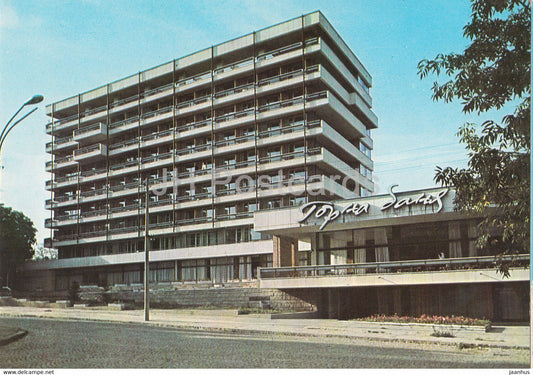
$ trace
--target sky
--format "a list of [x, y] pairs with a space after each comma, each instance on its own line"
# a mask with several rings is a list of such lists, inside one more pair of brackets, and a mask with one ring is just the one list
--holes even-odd
[[455, 134], [464, 122], [480, 123], [487, 118], [462, 114], [460, 103], [433, 102], [431, 98], [431, 88], [437, 76], [419, 80], [416, 66], [421, 59], [434, 57], [439, 53], [462, 52], [469, 43], [462, 35], [462, 29], [470, 18], [470, 2], [465, 0], [434, 0], [425, 2], [417, 0], [326, 0], [272, 0], [268, 2], [247, 0], [217, 1], [196, 0], [192, 1], [80, 0], [76, 1], [0, 0], [0, 122], [3, 126], [21, 105], [34, 94], [42, 94], [45, 98], [36, 112], [22, 122], [9, 134], [2, 149], [0, 179], [0, 202], [27, 215], [36, 224], [38, 244], [51, 234], [44, 226], [44, 220], [51, 215], [43, 206], [49, 196], [44, 183], [51, 177], [45, 171], [45, 164], [49, 159], [44, 145], [52, 139], [45, 132], [45, 125], [49, 120], [45, 114], [45, 106], [52, 103], [211, 46], [316, 10], [320, 9], [373, 77], [373, 110], [378, 118], [378, 129], [373, 131], [375, 168], [374, 177], [377, 194], [386, 192], [390, 185], [399, 184], [398, 191], [434, 187], [435, 165], [459, 167], [466, 165], [467, 155]]

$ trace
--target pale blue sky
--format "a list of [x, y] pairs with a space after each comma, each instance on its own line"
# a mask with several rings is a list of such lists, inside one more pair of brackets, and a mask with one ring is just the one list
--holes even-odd
[[33, 220], [38, 230], [39, 243], [50, 234], [44, 227], [44, 219], [50, 216], [43, 203], [50, 196], [43, 186], [49, 177], [43, 168], [49, 157], [45, 152], [45, 143], [51, 141], [45, 132], [46, 119], [44, 106], [204, 48], [316, 10], [321, 10], [372, 75], [374, 110], [379, 119], [379, 128], [373, 132], [376, 192], [383, 193], [394, 182], [402, 190], [432, 187], [435, 164], [457, 166], [464, 165], [466, 156], [455, 135], [459, 126], [466, 121], [482, 122], [477, 116], [462, 116], [460, 104], [433, 103], [431, 99], [432, 78], [421, 81], [416, 74], [418, 62], [442, 52], [462, 52], [468, 43], [462, 36], [462, 29], [469, 19], [471, 2], [464, 0], [402, 1], [398, 0], [306, 1], [281, 0], [263, 1], [154, 1], [112, 0], [58, 1], [0, 0], [0, 124], [4, 124], [23, 102], [34, 94], [43, 94], [45, 98], [38, 111], [12, 131], [7, 139], [2, 152], [1, 202], [23, 212]]

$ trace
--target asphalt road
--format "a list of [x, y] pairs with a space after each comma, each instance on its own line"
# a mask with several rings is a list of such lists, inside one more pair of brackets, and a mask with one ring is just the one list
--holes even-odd
[[496, 368], [514, 368], [529, 367], [529, 358], [526, 350], [480, 349], [459, 350], [453, 347], [410, 345], [395, 343], [388, 344], [368, 341], [361, 342], [345, 339], [308, 338], [264, 335], [238, 335], [179, 330], [138, 324], [124, 324], [27, 318], [0, 318], [0, 325], [18, 327], [29, 331], [28, 336], [0, 348], [0, 368]]

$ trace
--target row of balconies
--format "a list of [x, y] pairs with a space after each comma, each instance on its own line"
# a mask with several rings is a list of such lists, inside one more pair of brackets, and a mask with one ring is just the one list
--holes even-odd
[[[174, 84], [168, 84], [145, 92], [141, 96], [137, 95], [113, 102], [108, 106], [103, 106], [83, 112], [79, 116], [77, 115], [55, 121], [47, 125], [47, 133], [52, 134], [52, 127], [58, 130], [74, 126], [80, 123], [96, 119], [103, 116], [107, 116], [107, 107], [109, 107], [109, 113], [116, 113], [133, 107], [141, 101], [141, 105], [149, 98], [155, 100], [179, 91], [190, 85], [195, 87], [188, 87], [192, 89], [200, 85], [197, 83], [208, 84], [211, 80], [211, 71], [207, 71], [188, 78], [182, 79]], [[297, 48], [301, 43], [296, 44], [263, 54], [258, 57], [259, 64], [256, 64], [256, 69], [265, 61], [285, 55], [290, 55], [294, 52], [299, 52], [293, 57], [296, 57], [301, 54], [302, 50]], [[240, 73], [242, 69], [252, 69], [253, 58], [249, 58], [244, 60], [215, 70], [213, 75], [214, 79], [223, 74], [229, 72]], [[260, 86], [273, 83], [292, 78], [297, 74], [303, 73], [300, 71], [297, 73], [288, 73], [280, 76], [267, 78], [257, 83]], [[328, 49], [324, 42], [314, 38], [306, 43], [306, 54], [322, 48]], [[227, 90], [214, 94], [215, 98], [222, 98], [232, 94], [238, 94], [247, 88], [247, 84], [243, 87]], [[348, 73], [347, 74], [344, 66], [343, 75], [348, 75], [347, 80], [359, 88], [361, 84]], [[367, 95], [363, 95], [365, 100], [370, 106], [370, 97]], [[196, 103], [179, 104], [179, 106], [187, 107]], [[308, 50], [311, 46], [315, 46], [318, 48]], [[203, 98], [203, 101], [211, 99], [209, 98]], [[307, 74], [312, 73], [307, 69]], [[285, 56], [290, 59], [293, 56]]]
[[[46, 149], [49, 153], [53, 150], [60, 150], [69, 147], [75, 147], [77, 142], [81, 142], [100, 141], [105, 139], [107, 134], [107, 127], [105, 123], [99, 122], [77, 129], [73, 130], [73, 137], [66, 137], [57, 139], [55, 143], [51, 142], [48, 143]], [[183, 114], [188, 112], [201, 110], [201, 107], [211, 105], [211, 94], [203, 97], [179, 103], [175, 107], [175, 115]], [[129, 125], [139, 121], [139, 115], [135, 117], [113, 123], [109, 127], [111, 136], [120, 131], [129, 129]], [[295, 71], [259, 81], [258, 85], [264, 86], [268, 83], [272, 83], [282, 81], [303, 75], [302, 70]], [[151, 123], [150, 119], [172, 112], [172, 106], [167, 107], [146, 113], [140, 116], [140, 120], [146, 124]], [[230, 92], [237, 93], [245, 91], [243, 87], [223, 91], [220, 97], [224, 97], [228, 96]], [[215, 117], [215, 122], [222, 122], [232, 117], [227, 115], [223, 115]], [[307, 69], [307, 74], [313, 73], [319, 71], [319, 66], [317, 65]], [[246, 85], [247, 88], [253, 88], [254, 84]], [[253, 96], [253, 91], [249, 93]], [[216, 93], [215, 98], [219, 97]]]
[[[178, 185], [185, 185], [191, 183], [191, 178], [198, 181], [211, 179], [211, 174], [220, 175], [228, 171], [239, 170], [243, 173], [250, 172], [255, 172], [255, 160], [250, 160], [228, 165], [224, 165], [214, 168], [207, 168], [195, 170], [179, 172], [177, 176]], [[258, 171], [266, 171], [278, 167], [279, 162], [284, 162], [290, 160], [301, 163], [305, 157], [303, 151], [299, 151], [280, 155], [266, 157], [258, 159], [260, 165]], [[140, 185], [137, 181], [113, 186], [109, 188], [109, 195], [118, 196], [136, 193]], [[47, 208], [65, 206], [76, 203], [78, 199], [78, 195], [61, 196], [49, 201]], [[107, 197], [107, 189], [104, 188], [80, 193], [79, 197], [82, 202], [89, 198], [95, 197], [99, 199]], [[167, 185], [172, 186], [171, 176], [150, 179], [149, 184], [155, 188], [161, 188]], [[64, 180], [52, 182], [48, 180], [46, 185], [49, 190], [59, 186], [60, 183], [69, 182], [76, 184], [77, 176], [70, 176]], [[320, 156], [323, 152], [321, 148], [308, 149], [307, 156]], [[308, 162], [317, 161], [309, 158]], [[108, 172], [104, 169], [102, 173]], [[244, 170], [249, 168], [250, 171]]]
[[[142, 160], [140, 166], [137, 160], [133, 160], [110, 167], [109, 171], [105, 168], [97, 170], [86, 170], [57, 178], [54, 182], [47, 181], [46, 186], [49, 191], [61, 187], [65, 187], [78, 183], [83, 183], [121, 174], [135, 172], [139, 170], [153, 166], [153, 163], [170, 164], [174, 162], [177, 158], [182, 159], [188, 155], [203, 158], [210, 156], [201, 154], [210, 151], [210, 145], [203, 145], [196, 155], [195, 148], [187, 148], [173, 152], [147, 157]], [[218, 174], [224, 171], [238, 170], [242, 175], [242, 169], [255, 166], [255, 159], [238, 163], [217, 166], [213, 169], [207, 165], [198, 170], [181, 172], [177, 175], [178, 180], [201, 176], [213, 173]], [[289, 136], [292, 140], [303, 137], [303, 125], [298, 123], [290, 127], [272, 130], [267, 132], [261, 133], [262, 137], [267, 143], [257, 142], [261, 147], [271, 142], [280, 142], [280, 138]], [[312, 127], [308, 131], [308, 136], [316, 136], [321, 134], [341, 142], [340, 138], [327, 123], [321, 121], [308, 124]], [[300, 152], [284, 154], [259, 158], [258, 163], [260, 170], [272, 163], [293, 159], [301, 157]], [[354, 155], [365, 165], [372, 169], [372, 162], [354, 146], [345, 141], [346, 145], [340, 145], [345, 151]], [[220, 141], [220, 152], [224, 152], [224, 148], [237, 146], [247, 147], [246, 142], [252, 142], [245, 137], [231, 140]], [[116, 190], [128, 188], [129, 184], [111, 188]], [[315, 151], [309, 149], [309, 153], [322, 153], [318, 147]], [[132, 189], [138, 184], [133, 183]], [[71, 204], [76, 200], [72, 199]], [[340, 160], [335, 162], [339, 164]]]
[[[59, 178], [54, 181], [50, 180], [46, 181], [46, 190], [53, 190], [60, 187], [64, 187], [81, 182], [89, 182], [93, 180], [105, 178], [108, 174], [107, 168], [101, 168], [103, 169], [84, 171]], [[238, 169], [255, 165], [255, 160], [220, 166], [213, 169], [208, 167], [202, 169], [191, 171], [180, 172], [176, 178], [181, 179], [203, 176], [212, 173], [217, 173], [223, 171]], [[127, 170], [128, 173], [133, 172], [128, 169], [135, 167], [133, 171], [138, 171], [139, 165], [138, 160], [134, 160], [110, 167], [108, 175], [115, 175], [122, 171]], [[303, 151], [295, 153], [286, 154], [276, 157], [284, 160], [296, 158], [303, 156]], [[308, 155], [317, 155], [321, 153], [321, 148], [308, 150]], [[157, 155], [157, 157], [164, 157], [170, 162], [173, 153], [166, 153], [168, 154]], [[268, 164], [268, 158], [258, 160], [262, 164]], [[152, 161], [154, 157], [149, 157], [148, 159]], [[141, 170], [143, 167], [143, 162], [141, 162]]]
[[[192, 227], [201, 224], [206, 224], [210, 225], [214, 222], [227, 224], [227, 226], [235, 226], [235, 220], [246, 220], [246, 224], [250, 224], [253, 217], [253, 212], [243, 212], [239, 213], [220, 215], [216, 217], [212, 217], [208, 216], [204, 217], [189, 218], [173, 221], [154, 223], [149, 223], [149, 229], [152, 235], [156, 235], [172, 233], [174, 229], [179, 227], [181, 232], [181, 227], [186, 226]], [[144, 232], [144, 225], [136, 226], [114, 228], [107, 230], [102, 230], [87, 232], [76, 234], [70, 234], [58, 235], [53, 239], [58, 242], [69, 241], [80, 239], [91, 239], [95, 242], [101, 241], [103, 237], [116, 235], [123, 234], [128, 235], [116, 239], [129, 238], [133, 238], [140, 237], [140, 232]], [[53, 246], [60, 246], [65, 245], [57, 242]], [[195, 230], [195, 228], [188, 228], [191, 230]]]
[[[267, 197], [273, 195], [279, 194], [279, 189], [286, 190], [292, 187], [301, 187], [297, 190], [304, 190], [301, 186], [305, 184], [304, 178], [296, 179], [287, 178], [280, 181], [274, 181], [269, 183], [263, 182], [257, 187], [252, 185], [245, 188], [223, 188], [217, 191], [213, 194], [210, 192], [205, 192], [194, 194], [181, 194], [177, 197], [160, 199], [156, 201], [149, 201], [149, 207], [165, 207], [169, 210], [203, 206], [213, 203], [224, 203], [250, 199], [249, 198], [250, 193], [255, 198], [255, 192], [257, 188], [259, 197]], [[81, 215], [77, 214], [73, 214], [57, 216], [52, 220], [47, 218], [46, 223], [47, 227], [51, 227], [53, 223], [58, 224], [62, 223], [71, 224], [75, 224], [77, 219], [92, 218], [98, 216], [105, 216], [109, 214], [128, 212], [132, 213], [144, 209], [144, 205], [138, 203], [130, 205], [83, 212]], [[328, 178], [324, 176], [314, 176], [312, 183], [322, 182]], [[96, 195], [106, 195], [108, 191], [104, 188], [97, 191], [90, 191]], [[49, 206], [60, 203], [50, 199], [46, 201]], [[76, 203], [78, 196], [72, 196], [71, 199]], [[141, 186], [137, 184], [135, 189], [140, 192]], [[187, 202], [194, 202], [194, 204], [181, 204]], [[222, 197], [230, 197], [228, 198], [216, 199]], [[156, 210], [159, 212], [163, 210]]]
[[[297, 192], [301, 194], [304, 189], [303, 184], [305, 183], [303, 179], [292, 180], [287, 179], [283, 181], [270, 182], [271, 188], [263, 185], [257, 191], [252, 187], [248, 187], [246, 193], [235, 188], [221, 190], [214, 195], [208, 192], [191, 195], [181, 195], [177, 199], [169, 198], [164, 198], [157, 201], [149, 201], [150, 213], [172, 212], [177, 210], [204, 207], [210, 208], [212, 204], [219, 205], [230, 204], [234, 205], [236, 201], [245, 201], [254, 200], [257, 196], [261, 199], [285, 196]], [[52, 219], [47, 219], [45, 224], [47, 228], [59, 228], [70, 225], [85, 224], [129, 217], [136, 217], [144, 212], [144, 203], [135, 203], [126, 206], [112, 207], [79, 213], [79, 211], [66, 215], [59, 216]], [[356, 195], [325, 175], [307, 182], [308, 189], [323, 189], [334, 196], [344, 198], [352, 198]], [[224, 214], [218, 213], [215, 221], [234, 219]]]
[[[181, 79], [174, 84], [170, 83], [160, 87], [146, 91], [141, 96], [136, 95], [123, 99], [113, 101], [109, 106], [113, 113], [127, 109], [132, 104], [137, 104], [141, 99], [141, 104], [151, 98], [158, 99], [161, 97], [172, 94], [174, 91], [178, 92], [196, 87], [199, 83], [203, 84], [207, 84], [213, 79], [230, 77], [228, 73], [240, 74], [243, 67], [252, 70], [253, 66], [253, 56], [244, 60], [213, 70], [206, 71], [187, 78]], [[79, 116], [77, 114], [51, 122], [45, 127], [50, 135], [53, 129], [59, 130], [77, 124], [78, 120], [81, 122], [94, 118], [95, 113], [102, 115], [107, 114], [108, 105], [98, 107], [81, 112]], [[265, 53], [258, 56], [257, 61], [261, 63], [256, 65], [256, 69], [261, 67], [271, 65], [264, 63], [276, 57], [284, 56], [291, 59], [294, 56], [285, 56], [301, 47], [301, 42], [296, 44]], [[306, 47], [316, 45], [320, 42], [318, 38], [314, 38], [305, 42]], [[306, 53], [310, 53], [314, 51], [306, 51]]]
[[[63, 168], [71, 167], [76, 165], [76, 161], [87, 159], [91, 159], [98, 156], [102, 156], [106, 155], [107, 150], [103, 144], [99, 144], [98, 150], [90, 149], [93, 153], [91, 154], [88, 149], [83, 149], [83, 151], [77, 150], [74, 151], [77, 158], [70, 156], [56, 159], [46, 163], [46, 171], [50, 172]], [[297, 97], [287, 100], [268, 104], [259, 108], [258, 111], [260, 113], [268, 111], [273, 111], [277, 109], [291, 107], [299, 104], [303, 104], [304, 98], [302, 97]], [[225, 115], [214, 119], [218, 124], [235, 119], [239, 119], [245, 117], [253, 117], [254, 109], [244, 111]], [[328, 91], [323, 91], [318, 93], [312, 94], [306, 96], [306, 102], [312, 102], [321, 99], [328, 99]], [[98, 127], [91, 126], [91, 132], [93, 133], [103, 134], [105, 126], [104, 124], [98, 124]], [[133, 141], [128, 140], [127, 143], [135, 149]], [[128, 151], [123, 147], [112, 148], [115, 150], [121, 149], [123, 151]], [[170, 137], [170, 133], [165, 136]], [[79, 134], [88, 134], [83, 132]], [[204, 125], [208, 125], [206, 121]], [[218, 127], [215, 122], [215, 127]]]

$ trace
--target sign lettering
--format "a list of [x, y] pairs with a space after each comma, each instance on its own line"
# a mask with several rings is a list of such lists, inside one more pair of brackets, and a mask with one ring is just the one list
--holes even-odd
[[[341, 217], [348, 215], [358, 216], [364, 214], [368, 214], [370, 206], [369, 203], [352, 202], [341, 209], [336, 208], [335, 204], [331, 202], [319, 201], [315, 201], [303, 205], [300, 209], [304, 217], [297, 221], [300, 223], [304, 222], [313, 216], [318, 219], [324, 219], [318, 230], [323, 230], [330, 222], [334, 222]], [[435, 194], [436, 195], [423, 193], [415, 197], [407, 197], [399, 200], [393, 190], [397, 185], [392, 185], [389, 190], [391, 200], [380, 207], [381, 211], [385, 211], [391, 208], [397, 210], [403, 207], [407, 207], [420, 205], [425, 206], [430, 206], [437, 205], [436, 213], [441, 211], [443, 207], [442, 198], [448, 193], [448, 189], [445, 189]]]

